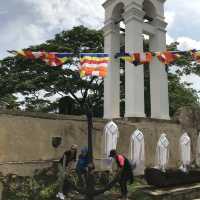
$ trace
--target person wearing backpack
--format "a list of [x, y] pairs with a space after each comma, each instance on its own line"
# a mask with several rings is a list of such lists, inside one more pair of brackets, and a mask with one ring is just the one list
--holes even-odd
[[110, 153], [109, 157], [112, 157], [116, 162], [118, 168], [117, 171], [117, 176], [119, 177], [119, 181], [121, 192], [122, 198], [123, 200], [127, 200], [128, 196], [128, 191], [127, 187], [128, 181], [132, 184], [134, 180], [133, 171], [131, 164], [127, 158], [123, 155], [117, 153], [117, 151], [113, 149], [113, 150], [110, 151]]

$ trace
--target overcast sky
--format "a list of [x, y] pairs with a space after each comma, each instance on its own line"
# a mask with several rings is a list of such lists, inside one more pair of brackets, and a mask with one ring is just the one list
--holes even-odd
[[[102, 27], [104, 19], [104, 11], [101, 5], [105, 0], [0, 0], [0, 59], [7, 55], [6, 50], [11, 49], [19, 49], [43, 42], [48, 39], [53, 37], [55, 33], [69, 29], [74, 26], [82, 24], [94, 28], [98, 28]], [[167, 38], [168, 42], [175, 41], [180, 42], [180, 49], [192, 49], [196, 48], [200, 49], [200, 14], [199, 10], [200, 6], [200, 0], [167, 0], [165, 6], [166, 14], [166, 19], [169, 24]], [[192, 79], [195, 88], [200, 89], [200, 83], [198, 77], [193, 76]], [[186, 78], [191, 80], [191, 77]]]

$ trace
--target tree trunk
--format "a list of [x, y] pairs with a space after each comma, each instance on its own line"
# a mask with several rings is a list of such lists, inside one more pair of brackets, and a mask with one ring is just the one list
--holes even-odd
[[90, 110], [87, 111], [88, 128], [88, 146], [89, 162], [87, 178], [87, 192], [86, 199], [89, 200], [93, 200], [94, 198], [94, 178], [93, 171], [94, 167], [93, 156], [93, 151], [92, 134], [92, 130], [93, 126], [92, 119], [92, 111]]

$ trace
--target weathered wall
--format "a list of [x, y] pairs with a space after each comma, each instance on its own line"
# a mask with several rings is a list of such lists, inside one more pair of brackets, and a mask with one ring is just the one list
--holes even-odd
[[181, 126], [182, 132], [184, 132], [186, 131], [189, 135], [192, 141], [192, 152], [193, 160], [196, 152], [197, 142], [197, 138], [200, 133], [200, 107], [196, 106], [192, 107], [190, 106], [186, 106], [179, 109], [174, 117], [174, 121], [182, 125]]
[[[5, 174], [10, 173], [14, 173], [22, 175], [28, 175], [32, 173], [34, 169], [48, 166], [52, 162], [48, 162], [48, 160], [57, 160], [61, 156], [65, 149], [69, 148], [72, 143], [76, 143], [81, 147], [87, 145], [87, 124], [85, 118], [83, 117], [66, 116], [50, 114], [22, 113], [18, 113], [0, 112], [0, 171]], [[145, 139], [146, 161], [146, 165], [150, 166], [154, 164], [155, 156], [156, 144], [159, 137], [162, 132], [167, 133], [170, 143], [170, 166], [177, 166], [179, 161], [179, 152], [178, 145], [179, 139], [182, 133], [182, 126], [178, 123], [167, 121], [138, 119], [133, 119], [128, 121], [115, 121], [119, 127], [120, 135], [118, 147], [119, 151], [127, 155], [129, 151], [129, 140], [130, 136], [135, 129], [138, 128], [144, 133]], [[94, 119], [94, 127], [93, 131], [94, 135], [94, 143], [95, 151], [94, 155], [97, 163], [102, 159], [103, 129], [107, 121], [98, 119]], [[52, 146], [51, 139], [55, 136], [61, 136], [63, 139], [62, 143], [56, 150]], [[195, 145], [197, 134], [192, 128], [189, 133], [192, 138], [193, 145]]]

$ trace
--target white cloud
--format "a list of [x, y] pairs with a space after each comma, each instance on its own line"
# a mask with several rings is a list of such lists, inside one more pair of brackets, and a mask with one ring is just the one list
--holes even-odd
[[166, 10], [167, 18], [172, 21], [172, 25], [168, 25], [170, 26], [169, 30], [171, 36], [176, 38], [183, 35], [183, 34], [194, 39], [198, 40], [200, 33], [200, 29], [198, 29], [200, 22], [200, 11], [199, 13], [200, 1], [198, 0], [167, 0], [166, 3]]
[[97, 27], [100, 25], [103, 18], [103, 14], [104, 10], [101, 6], [100, 0], [98, 0], [91, 2], [91, 0], [81, 0], [83, 1], [75, 0], [44, 0], [40, 1], [30, 0], [22, 0], [25, 2], [32, 5], [33, 10], [40, 16], [40, 23], [49, 25], [47, 28], [51, 30], [59, 28], [61, 29], [66, 28], [70, 28], [75, 25], [80, 24], [87, 24], [93, 27]]
[[200, 41], [195, 40], [188, 37], [179, 37], [177, 40], [178, 43], [179, 41], [179, 46], [177, 47], [181, 50], [185, 50], [198, 49], [199, 51], [200, 47]]
[[[101, 27], [103, 25], [104, 15], [104, 10], [101, 4], [105, 1], [103, 0], [62, 0], [20, 0], [22, 1], [15, 0], [10, 1], [0, 1], [0, 6], [1, 8], [0, 13], [3, 12], [3, 17], [8, 16], [0, 22], [1, 27], [0, 32], [2, 37], [0, 43], [0, 57], [4, 57], [6, 49], [15, 49], [27, 47], [27, 46], [40, 43], [52, 37], [56, 33], [70, 28], [73, 26], [82, 24], [90, 27], [97, 28]], [[187, 35], [187, 31], [182, 31], [179, 35], [175, 34], [180, 31], [180, 26], [187, 30], [187, 23], [190, 18], [192, 18], [190, 25], [195, 22], [199, 21], [200, 15], [197, 8], [200, 6], [200, 1], [194, 0], [192, 3], [187, 0], [168, 0], [166, 7], [166, 20], [168, 24], [167, 44], [175, 41], [178, 37], [181, 42], [180, 48], [195, 44], [191, 41], [183, 41], [183, 37], [191, 37]], [[197, 29], [193, 30], [189, 32], [193, 32], [197, 31]], [[9, 16], [5, 14], [9, 12]], [[181, 24], [185, 23], [184, 26]]]
[[173, 28], [175, 20], [176, 14], [175, 16], [175, 12], [170, 11], [166, 11], [165, 14], [166, 21], [168, 24], [167, 29], [170, 30]]
[[46, 36], [44, 30], [37, 26], [33, 24], [29, 24], [25, 26], [23, 26], [21, 21], [19, 20], [20, 21], [15, 21], [15, 26], [11, 25], [6, 27], [6, 29], [1, 30], [1, 35], [0, 46], [0, 50], [5, 51], [4, 54], [6, 54], [6, 50], [15, 49], [19, 49], [27, 47], [29, 45], [31, 45], [43, 42], [44, 41]]
[[[200, 77], [194, 74], [186, 76], [184, 76], [182, 77], [181, 81], [184, 82], [190, 83], [193, 85], [191, 87], [194, 89], [198, 91], [200, 91], [200, 86], [199, 88], [200, 82]], [[199, 95], [200, 97], [200, 94]]]
[[19, 49], [43, 42], [52, 37], [58, 32], [72, 28], [74, 26], [82, 24], [92, 28], [99, 28], [103, 25], [104, 15], [104, 10], [102, 6], [101, 7], [102, 0], [97, 0], [93, 1], [89, 0], [42, 0], [21, 0], [20, 2], [17, 0], [7, 1], [7, 3], [4, 1], [0, 1], [0, 6], [5, 13], [8, 11], [9, 15], [1, 15], [4, 16], [0, 22], [1, 27], [0, 32], [1, 37], [0, 44], [0, 58], [1, 58], [7, 55], [6, 50], [9, 49]]

